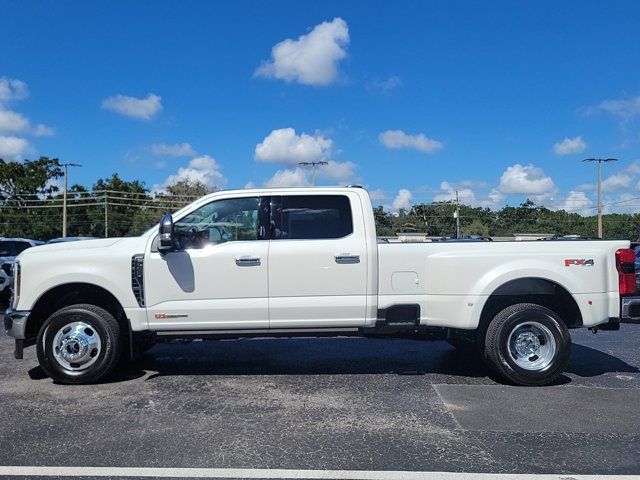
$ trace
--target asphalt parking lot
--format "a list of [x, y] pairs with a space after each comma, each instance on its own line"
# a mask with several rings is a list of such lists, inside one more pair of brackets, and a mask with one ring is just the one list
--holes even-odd
[[24, 361], [14, 361], [12, 340], [4, 335], [0, 340], [0, 465], [63, 466], [254, 468], [265, 469], [318, 469], [580, 474], [639, 474], [640, 464], [640, 326], [623, 326], [621, 332], [601, 332], [594, 336], [585, 330], [573, 331], [574, 348], [569, 369], [558, 385], [542, 388], [512, 388], [494, 382], [479, 360], [456, 351], [444, 342], [392, 339], [260, 339], [161, 344], [152, 348], [138, 365], [130, 367], [108, 383], [88, 386], [66, 386], [53, 383], [38, 369], [34, 348], [26, 349]]

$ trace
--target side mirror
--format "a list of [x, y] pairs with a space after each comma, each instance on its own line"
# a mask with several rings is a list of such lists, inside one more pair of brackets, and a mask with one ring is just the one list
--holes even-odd
[[175, 248], [174, 230], [173, 220], [171, 215], [164, 215], [160, 223], [159, 230], [159, 234], [158, 251], [161, 253], [165, 253], [170, 251]]

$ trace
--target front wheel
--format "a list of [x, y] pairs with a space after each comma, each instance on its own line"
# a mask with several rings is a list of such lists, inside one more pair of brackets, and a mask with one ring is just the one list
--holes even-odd
[[486, 333], [485, 358], [501, 377], [513, 384], [527, 386], [548, 385], [560, 377], [569, 361], [571, 346], [570, 334], [565, 324], [555, 312], [541, 305], [525, 303], [509, 306], [496, 315], [489, 325]]
[[110, 313], [99, 307], [87, 304], [79, 304], [60, 309], [48, 318], [40, 329], [37, 340], [37, 355], [41, 368], [54, 380], [68, 384], [78, 384], [98, 382], [110, 374], [118, 363], [123, 345], [120, 326]]

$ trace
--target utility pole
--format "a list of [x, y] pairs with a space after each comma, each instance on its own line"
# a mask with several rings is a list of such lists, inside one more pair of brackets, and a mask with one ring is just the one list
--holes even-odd
[[63, 216], [62, 237], [67, 237], [67, 201], [68, 179], [68, 166], [75, 167], [81, 167], [81, 164], [71, 163], [62, 163], [62, 164], [58, 163], [58, 165], [64, 167], [64, 179], [63, 202]]
[[597, 182], [598, 204], [597, 208], [598, 212], [597, 227], [598, 231], [597, 235], [599, 239], [603, 237], [602, 212], [602, 163], [609, 163], [618, 161], [614, 158], [590, 158], [582, 160], [589, 163], [594, 162], [598, 162], [597, 173]]
[[312, 161], [310, 162], [298, 162], [299, 167], [300, 166], [306, 166], [311, 165], [312, 167], [312, 185], [315, 186], [316, 184], [316, 166], [319, 165], [328, 165], [328, 161]]
[[459, 207], [459, 194], [457, 189], [455, 192], [455, 205], [456, 203], [455, 209], [454, 216], [456, 220], [456, 238], [460, 238], [460, 228]]
[[105, 229], [105, 233], [104, 235], [106, 239], [108, 236], [108, 192], [105, 191], [104, 196], [104, 215]]

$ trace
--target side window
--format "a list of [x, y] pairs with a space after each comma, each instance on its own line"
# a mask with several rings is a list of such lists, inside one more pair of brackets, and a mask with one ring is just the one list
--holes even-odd
[[15, 251], [14, 254], [16, 256], [20, 254], [21, 252], [32, 246], [27, 242], [13, 242]]
[[4, 241], [0, 242], [0, 256], [15, 256], [15, 250], [13, 244], [13, 242], [7, 241]]
[[175, 237], [180, 249], [195, 248], [202, 248], [208, 245], [234, 241], [241, 241], [256, 240], [260, 238], [259, 231], [259, 215], [261, 202], [259, 197], [246, 197], [244, 198], [226, 199], [214, 201], [205, 205], [185, 216], [174, 224]]
[[2, 241], [0, 244], [0, 256], [16, 256], [26, 249], [32, 246], [30, 243], [23, 241]]
[[275, 230], [273, 237], [277, 239], [332, 239], [344, 237], [353, 232], [352, 212], [348, 197], [340, 195], [302, 195], [298, 196], [283, 196], [274, 209]]

